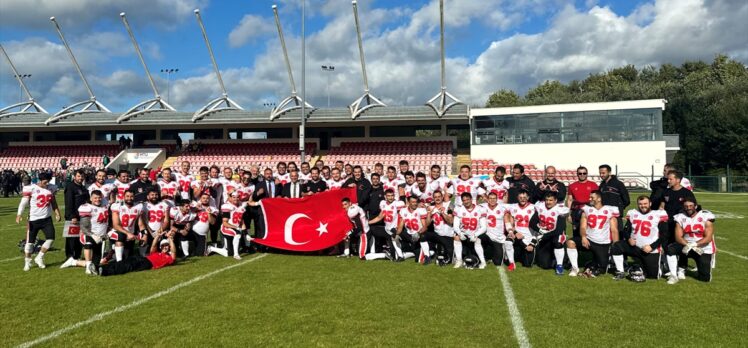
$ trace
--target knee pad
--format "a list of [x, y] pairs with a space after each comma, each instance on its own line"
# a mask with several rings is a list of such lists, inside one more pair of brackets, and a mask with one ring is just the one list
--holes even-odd
[[53, 239], [48, 239], [43, 243], [42, 248], [47, 249], [49, 249], [52, 245], [54, 241]]
[[34, 244], [32, 243], [26, 243], [24, 247], [24, 249], [25, 253], [29, 254], [33, 253], [34, 249]]

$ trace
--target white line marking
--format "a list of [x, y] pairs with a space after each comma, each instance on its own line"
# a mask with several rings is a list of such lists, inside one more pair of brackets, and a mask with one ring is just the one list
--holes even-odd
[[18, 347], [30, 347], [58, 337], [63, 334], [76, 329], [101, 320], [113, 314], [125, 311], [166, 295], [187, 286], [220, 273], [260, 259], [268, 255], [266, 253], [251, 259], [230, 265], [225, 267], [191, 279], [173, 286], [165, 290], [158, 292], [147, 297], [136, 300], [126, 305], [119, 306], [114, 309], [94, 315], [88, 319], [55, 331], [49, 334], [28, 342], [18, 345]]
[[718, 248], [717, 253], [725, 253], [732, 256], [746, 260], [748, 260], [748, 257], [731, 252], [723, 249], [719, 249]]
[[8, 262], [17, 260], [22, 258], [25, 256], [20, 256], [16, 257], [0, 260], [0, 263]]
[[529, 339], [523, 325], [522, 317], [520, 313], [508, 278], [503, 268], [500, 266], [497, 267], [502, 285], [506, 301], [510, 315], [513, 328], [518, 343], [521, 348], [530, 348], [531, 346]]
[[719, 236], [715, 236], [716, 239], [723, 240], [728, 240], [727, 238]]

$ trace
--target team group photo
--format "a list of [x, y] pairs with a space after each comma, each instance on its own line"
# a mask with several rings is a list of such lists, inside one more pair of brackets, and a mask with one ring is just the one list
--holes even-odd
[[5, 0], [0, 3], [0, 266], [5, 285], [2, 347], [67, 346], [82, 343], [107, 346], [423, 346], [472, 347], [629, 346], [742, 347], [748, 339], [744, 319], [748, 313], [748, 237], [741, 231], [748, 209], [748, 59], [745, 36], [725, 37], [724, 33], [744, 30], [748, 4], [726, 1], [461, 1], [306, 0], [279, 2], [226, 2], [187, 0], [148, 2], [67, 0], [58, 2]]

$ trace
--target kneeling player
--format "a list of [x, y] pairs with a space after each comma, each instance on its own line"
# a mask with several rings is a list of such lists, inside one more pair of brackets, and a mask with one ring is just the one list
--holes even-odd
[[[535, 203], [536, 212], [531, 222], [531, 227], [538, 232], [536, 248], [536, 254], [537, 264], [542, 268], [546, 269], [555, 268], [556, 275], [563, 275], [564, 245], [566, 241], [565, 228], [566, 230], [566, 217], [569, 213], [569, 208], [558, 205], [558, 200], [555, 192], [547, 192], [544, 196], [544, 201]], [[555, 263], [552, 261], [555, 256]]]
[[618, 208], [613, 206], [603, 205], [601, 192], [599, 190], [591, 191], [590, 198], [590, 202], [591, 206], [585, 206], [580, 221], [580, 237], [567, 241], [567, 253], [572, 267], [569, 276], [577, 276], [579, 271], [578, 266], [578, 248], [580, 247], [584, 250], [592, 252], [594, 265], [597, 270], [586, 275], [591, 276], [596, 276], [607, 271], [609, 257], [609, 253], [611, 242], [619, 240], [618, 234], [617, 221], [619, 214]]
[[39, 173], [39, 184], [25, 186], [23, 189], [23, 197], [19, 205], [15, 223], [20, 224], [25, 207], [30, 204], [30, 213], [28, 221], [27, 230], [26, 243], [24, 249], [25, 258], [24, 271], [30, 271], [36, 237], [39, 231], [44, 231], [45, 237], [45, 241], [40, 251], [34, 261], [40, 269], [46, 267], [43, 259], [45, 254], [51, 246], [55, 237], [55, 232], [51, 214], [54, 209], [56, 221], [61, 221], [60, 212], [56, 202], [55, 195], [57, 190], [56, 186], [49, 184], [50, 176], [46, 173]]
[[[692, 258], [696, 261], [697, 269], [697, 279], [706, 282], [711, 281], [711, 269], [713, 265], [713, 259], [716, 249], [713, 238], [713, 224], [715, 220], [715, 215], [706, 210], [701, 210], [693, 199], [685, 198], [683, 204], [683, 212], [674, 216], [676, 222], [675, 233], [675, 242], [668, 246], [667, 255], [667, 260], [671, 273], [668, 279], [668, 284], [675, 284], [680, 279], [685, 279], [685, 270], [688, 258]], [[678, 272], [672, 272], [677, 267]]]
[[[240, 193], [234, 190], [228, 197], [228, 202], [221, 205], [221, 214], [222, 220], [221, 233], [223, 237], [223, 247], [220, 248], [212, 246], [208, 246], [208, 254], [215, 252], [225, 257], [232, 255], [235, 259], [240, 260], [239, 249], [241, 233], [244, 228], [244, 224], [243, 215], [246, 208], [246, 204], [240, 202]], [[233, 248], [230, 251], [228, 245], [231, 244]]]
[[139, 232], [145, 229], [141, 216], [143, 204], [134, 205], [134, 191], [126, 190], [123, 194], [123, 202], [115, 203], [111, 206], [112, 218], [112, 230], [108, 233], [109, 238], [114, 244], [115, 258], [117, 262], [123, 260], [126, 246], [128, 253], [133, 253], [134, 249], [135, 241], [138, 237], [136, 233], [136, 223]]
[[189, 248], [189, 241], [194, 239], [194, 232], [192, 232], [192, 224], [196, 216], [192, 211], [190, 200], [178, 200], [176, 204], [177, 206], [170, 209], [169, 214], [169, 218], [171, 225], [170, 230], [175, 236], [175, 240], [179, 242], [181, 245], [183, 256], [185, 259], [190, 255]]
[[[380, 255], [380, 253], [370, 253], [366, 255], [367, 260], [371, 260], [383, 258], [388, 258], [394, 261], [400, 261], [404, 259], [402, 251], [395, 240], [397, 236], [397, 229], [400, 219], [399, 212], [406, 204], [400, 200], [395, 200], [395, 193], [393, 189], [387, 189], [385, 192], [385, 199], [379, 202], [380, 214], [369, 221], [369, 225], [371, 230], [372, 236], [376, 239], [384, 240], [389, 249], [389, 255]], [[380, 224], [383, 220], [384, 225]]]
[[193, 236], [195, 240], [195, 256], [202, 256], [206, 255], [207, 247], [207, 234], [215, 223], [216, 219], [217, 209], [210, 205], [210, 195], [206, 192], [202, 192], [198, 201], [193, 203], [193, 207], [196, 217], [192, 225]]
[[463, 266], [463, 245], [462, 241], [469, 241], [473, 243], [474, 250], [480, 262], [478, 266], [479, 269], [484, 269], [486, 266], [484, 251], [482, 247], [482, 243], [479, 237], [486, 232], [486, 211], [473, 203], [473, 198], [471, 192], [464, 192], [459, 196], [462, 202], [461, 206], [455, 208], [453, 222], [453, 229], [455, 233], [454, 241], [455, 259], [455, 263], [454, 268], [459, 268]]
[[351, 250], [357, 250], [359, 259], [365, 259], [366, 252], [367, 252], [369, 232], [369, 226], [365, 211], [358, 205], [351, 204], [350, 200], [347, 197], [342, 199], [341, 203], [343, 208], [347, 213], [348, 218], [350, 219], [354, 226], [353, 230], [346, 239], [345, 243], [344, 252], [340, 255], [346, 257], [351, 256]]
[[504, 220], [508, 210], [508, 205], [499, 203], [498, 193], [491, 191], [487, 196], [487, 202], [482, 205], [487, 215], [487, 226], [486, 233], [480, 236], [483, 242], [490, 248], [489, 253], [494, 265], [498, 266], [502, 264], [505, 254], [508, 261], [508, 269], [513, 270], [515, 266], [514, 251], [513, 245], [514, 241], [507, 238], [505, 231], [505, 225]]
[[[531, 267], [534, 262], [536, 243], [533, 242], [534, 238], [530, 229], [530, 219], [534, 216], [536, 207], [529, 202], [529, 192], [525, 190], [521, 190], [517, 195], [518, 203], [510, 204], [508, 208], [508, 212], [505, 217], [505, 226], [507, 230], [507, 238], [514, 241], [513, 249], [515, 254], [514, 257], [520, 261], [524, 267]], [[511, 271], [514, 269], [511, 263], [507, 270]]]
[[423, 240], [423, 236], [429, 223], [428, 218], [428, 212], [423, 208], [419, 208], [419, 199], [413, 195], [407, 198], [408, 204], [406, 208], [400, 210], [400, 220], [397, 231], [398, 235], [403, 242], [404, 258], [415, 257], [417, 250], [420, 250], [418, 259], [416, 261], [425, 265], [430, 264], [430, 252], [428, 243]]
[[648, 196], [639, 196], [637, 200], [637, 210], [629, 210], [625, 218], [626, 222], [623, 232], [623, 240], [615, 241], [612, 246], [611, 251], [616, 269], [615, 280], [620, 280], [624, 278], [624, 256], [630, 256], [639, 261], [647, 278], [658, 279], [660, 271], [661, 245], [662, 239], [659, 231], [667, 229], [668, 214], [663, 210], [651, 210], [651, 202]]
[[104, 245], [103, 241], [107, 234], [109, 213], [107, 207], [102, 205], [103, 198], [103, 194], [100, 190], [95, 190], [90, 193], [90, 202], [80, 206], [78, 210], [80, 218], [80, 222], [81, 232], [80, 236], [83, 249], [84, 261], [76, 260], [72, 258], [62, 264], [60, 268], [73, 267], [85, 267], [85, 274], [95, 275], [103, 254]]
[[434, 201], [432, 205], [428, 207], [428, 211], [431, 223], [429, 228], [423, 236], [423, 241], [441, 247], [441, 250], [437, 250], [437, 258], [440, 260], [439, 265], [445, 265], [451, 262], [454, 251], [454, 247], [453, 212], [448, 201], [444, 201], [444, 194], [440, 191], [434, 191], [432, 196]]

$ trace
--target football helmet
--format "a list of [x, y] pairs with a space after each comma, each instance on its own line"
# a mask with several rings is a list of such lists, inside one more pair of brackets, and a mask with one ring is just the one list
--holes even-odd
[[629, 280], [633, 281], [634, 282], [643, 282], [647, 279], [646, 278], [642, 269], [639, 265], [635, 265], [631, 267], [630, 267], [628, 276]]

